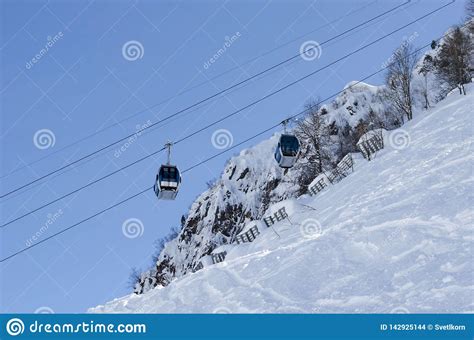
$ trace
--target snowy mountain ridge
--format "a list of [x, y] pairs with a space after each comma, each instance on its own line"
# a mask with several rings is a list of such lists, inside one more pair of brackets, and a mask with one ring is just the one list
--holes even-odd
[[[369, 312], [474, 312], [472, 277], [474, 273], [472, 260], [473, 226], [473, 142], [471, 114], [474, 110], [474, 86], [468, 85], [468, 95], [463, 96], [454, 91], [430, 110], [418, 115], [401, 129], [390, 131], [385, 135], [385, 149], [378, 152], [376, 158], [368, 162], [360, 156], [354, 156], [354, 172], [337, 184], [325, 189], [316, 196], [284, 197], [285, 192], [275, 188], [289, 186], [283, 174], [273, 170], [265, 157], [258, 166], [264, 167], [275, 184], [265, 204], [253, 205], [265, 194], [250, 190], [266, 184], [263, 179], [255, 184], [241, 181], [253, 177], [254, 168], [247, 161], [273, 145], [271, 139], [234, 157], [227, 165], [220, 182], [201, 196], [194, 204], [188, 220], [198, 217], [210, 224], [209, 209], [221, 209], [220, 201], [242, 204], [226, 194], [228, 187], [239, 192], [251, 191], [248, 205], [240, 208], [247, 213], [240, 223], [263, 217], [264, 211], [286, 206], [289, 217], [268, 228], [259, 222], [260, 235], [251, 243], [223, 246], [228, 253], [224, 262], [209, 266], [194, 273], [178, 275], [173, 284], [138, 295], [133, 294], [94, 308], [91, 312], [153, 312], [166, 313], [239, 312], [243, 313], [268, 312]], [[198, 222], [196, 232], [189, 240], [195, 242], [209, 237], [217, 242], [215, 233]], [[180, 242], [181, 236], [169, 243], [162, 254], [186, 262], [186, 258], [172, 252]], [[195, 246], [195, 254], [199, 254], [200, 246]]]
[[[271, 205], [286, 199], [299, 197], [307, 192], [308, 186], [316, 176], [307, 173], [306, 168], [311, 156], [308, 152], [310, 146], [303, 143], [302, 152], [294, 168], [285, 171], [278, 166], [272, 157], [279, 133], [230, 159], [218, 180], [195, 200], [182, 224], [182, 228], [174, 239], [166, 243], [163, 250], [158, 255], [155, 267], [141, 274], [135, 286], [135, 293], [141, 294], [157, 286], [166, 286], [176, 279], [193, 272], [197, 269], [202, 258], [212, 253], [216, 248], [233, 242], [237, 234], [252, 221], [260, 220]], [[323, 170], [330, 171], [345, 154], [357, 151], [357, 142], [362, 135], [373, 128], [384, 128], [390, 130], [402, 125], [403, 119], [390, 105], [384, 94], [385, 86], [375, 86], [361, 82], [354, 81], [347, 84], [339, 95], [332, 101], [317, 108], [330, 133]], [[418, 72], [426, 55], [435, 56], [438, 51], [432, 50], [422, 55], [413, 76], [413, 84], [415, 96], [414, 107], [419, 114], [424, 114], [422, 101], [419, 94], [424, 85], [430, 88], [429, 102], [434, 105], [441, 97], [442, 86], [436, 85], [432, 75], [424, 78]]]

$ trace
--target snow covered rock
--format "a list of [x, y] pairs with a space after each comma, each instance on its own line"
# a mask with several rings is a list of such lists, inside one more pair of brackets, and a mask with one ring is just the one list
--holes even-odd
[[213, 186], [198, 197], [191, 207], [183, 227], [177, 238], [166, 244], [158, 259], [156, 270], [149, 271], [134, 288], [137, 293], [142, 293], [150, 289], [150, 285], [144, 286], [150, 275], [154, 284], [165, 286], [174, 279], [193, 271], [199, 263], [201, 258], [210, 254], [217, 246], [230, 243], [239, 232], [250, 222], [261, 218], [271, 203], [277, 202], [288, 197], [294, 197], [300, 188], [292, 179], [292, 176], [285, 176], [283, 171], [269, 155], [273, 155], [278, 136], [271, 138], [252, 148], [243, 151], [228, 162], [220, 178]]

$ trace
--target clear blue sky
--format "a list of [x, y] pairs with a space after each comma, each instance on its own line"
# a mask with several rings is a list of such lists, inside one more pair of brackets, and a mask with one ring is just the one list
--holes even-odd
[[[15, 188], [136, 130], [136, 126], [155, 121], [299, 52], [300, 45], [308, 40], [323, 41], [402, 2], [398, 1], [182, 1], [32, 1], [1, 1], [1, 145], [2, 175], [51, 153], [102, 128], [141, 110], [145, 112], [102, 133], [1, 180], [1, 194]], [[150, 266], [154, 240], [167, 234], [206, 186], [206, 182], [219, 176], [226, 160], [239, 150], [234, 150], [185, 174], [177, 201], [158, 202], [152, 191], [79, 226], [0, 265], [0, 312], [33, 312], [40, 307], [47, 307], [57, 312], [78, 312], [131, 292], [126, 283], [132, 267], [145, 268]], [[116, 147], [89, 162], [20, 194], [1, 200], [2, 223], [7, 221], [162, 147], [167, 140], [175, 140], [318, 68], [449, 1], [413, 1], [409, 7], [386, 16], [367, 27], [323, 46], [320, 58], [308, 62], [301, 58], [269, 75], [142, 135], [116, 158]], [[414, 37], [414, 45], [423, 45], [444, 33], [449, 26], [462, 21], [464, 1], [458, 1], [449, 7], [342, 62], [176, 146], [173, 151], [173, 161], [184, 169], [220, 151], [211, 144], [211, 135], [218, 129], [229, 129], [236, 143], [298, 111], [309, 97], [326, 97], [341, 89], [349, 81], [359, 79], [378, 69], [405, 37]], [[152, 184], [157, 170], [165, 155], [159, 154], [96, 185], [8, 226], [1, 231], [1, 258], [19, 249], [48, 221], [48, 214], [62, 213], [38, 236], [40, 240]], [[351, 12], [358, 12], [295, 41], [256, 61], [151, 110], [146, 109], [186, 88], [200, 83], [255, 56], [281, 45]], [[143, 222], [144, 234], [132, 239], [123, 236], [122, 225], [129, 218], [136, 218]], [[33, 141], [35, 132], [48, 128], [54, 135], [55, 145], [44, 149], [36, 147]], [[145, 52], [135, 61], [124, 58], [122, 48], [128, 41], [139, 41]], [[239, 36], [224, 53], [208, 67], [203, 66], [238, 31]], [[49, 40], [52, 47], [33, 64], [29, 64]], [[383, 78], [375, 77], [370, 83], [379, 84]], [[270, 133], [248, 144], [248, 146], [268, 137]]]

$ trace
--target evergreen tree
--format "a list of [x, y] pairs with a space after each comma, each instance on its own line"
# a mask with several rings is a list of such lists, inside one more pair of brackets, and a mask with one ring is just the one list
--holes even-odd
[[460, 94], [466, 94], [464, 84], [471, 82], [470, 58], [472, 58], [473, 49], [473, 45], [469, 35], [465, 33], [458, 27], [454, 29], [454, 31], [445, 38], [445, 40], [441, 46], [435, 63], [436, 69], [436, 73], [440, 80], [448, 84], [452, 88], [458, 87]]

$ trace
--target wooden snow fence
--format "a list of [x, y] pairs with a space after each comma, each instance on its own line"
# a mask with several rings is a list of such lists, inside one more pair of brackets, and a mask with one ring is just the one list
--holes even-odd
[[378, 151], [384, 148], [384, 144], [382, 135], [380, 134], [374, 134], [374, 135], [367, 139], [361, 138], [357, 144], [358, 149], [360, 150], [362, 154], [365, 159], [370, 160], [374, 157], [371, 157]]
[[289, 216], [288, 215], [286, 212], [285, 207], [282, 207], [276, 212], [272, 215], [265, 217], [264, 218], [264, 223], [265, 223], [267, 227], [269, 227], [276, 223], [276, 222], [281, 221]]
[[204, 268], [204, 266], [202, 262], [199, 262], [192, 270], [192, 272], [196, 272]]
[[313, 196], [317, 195], [320, 192], [326, 187], [328, 186], [328, 181], [332, 184], [337, 183], [345, 177], [350, 173], [353, 172], [353, 167], [354, 163], [351, 153], [345, 155], [333, 170], [327, 173], [320, 175], [312, 182], [308, 188], [308, 192]]
[[332, 170], [327, 176], [328, 180], [333, 184], [338, 182], [344, 178], [350, 173], [353, 172], [353, 160], [351, 154], [347, 154], [337, 165], [335, 169]]
[[227, 252], [226, 251], [215, 254], [211, 254], [213, 264], [216, 264], [224, 261], [227, 254]]
[[252, 242], [260, 233], [257, 227], [258, 226], [253, 226], [247, 231], [236, 236], [236, 243], [238, 244]]
[[192, 270], [192, 272], [196, 272], [210, 265], [216, 264], [224, 261], [227, 254], [227, 251], [217, 253], [208, 255], [202, 257], [199, 262]]
[[308, 188], [309, 193], [313, 196], [314, 196], [321, 191], [326, 187], [327, 187], [327, 183], [325, 179], [326, 178], [321, 177], [317, 182], [312, 185], [311, 184]]

